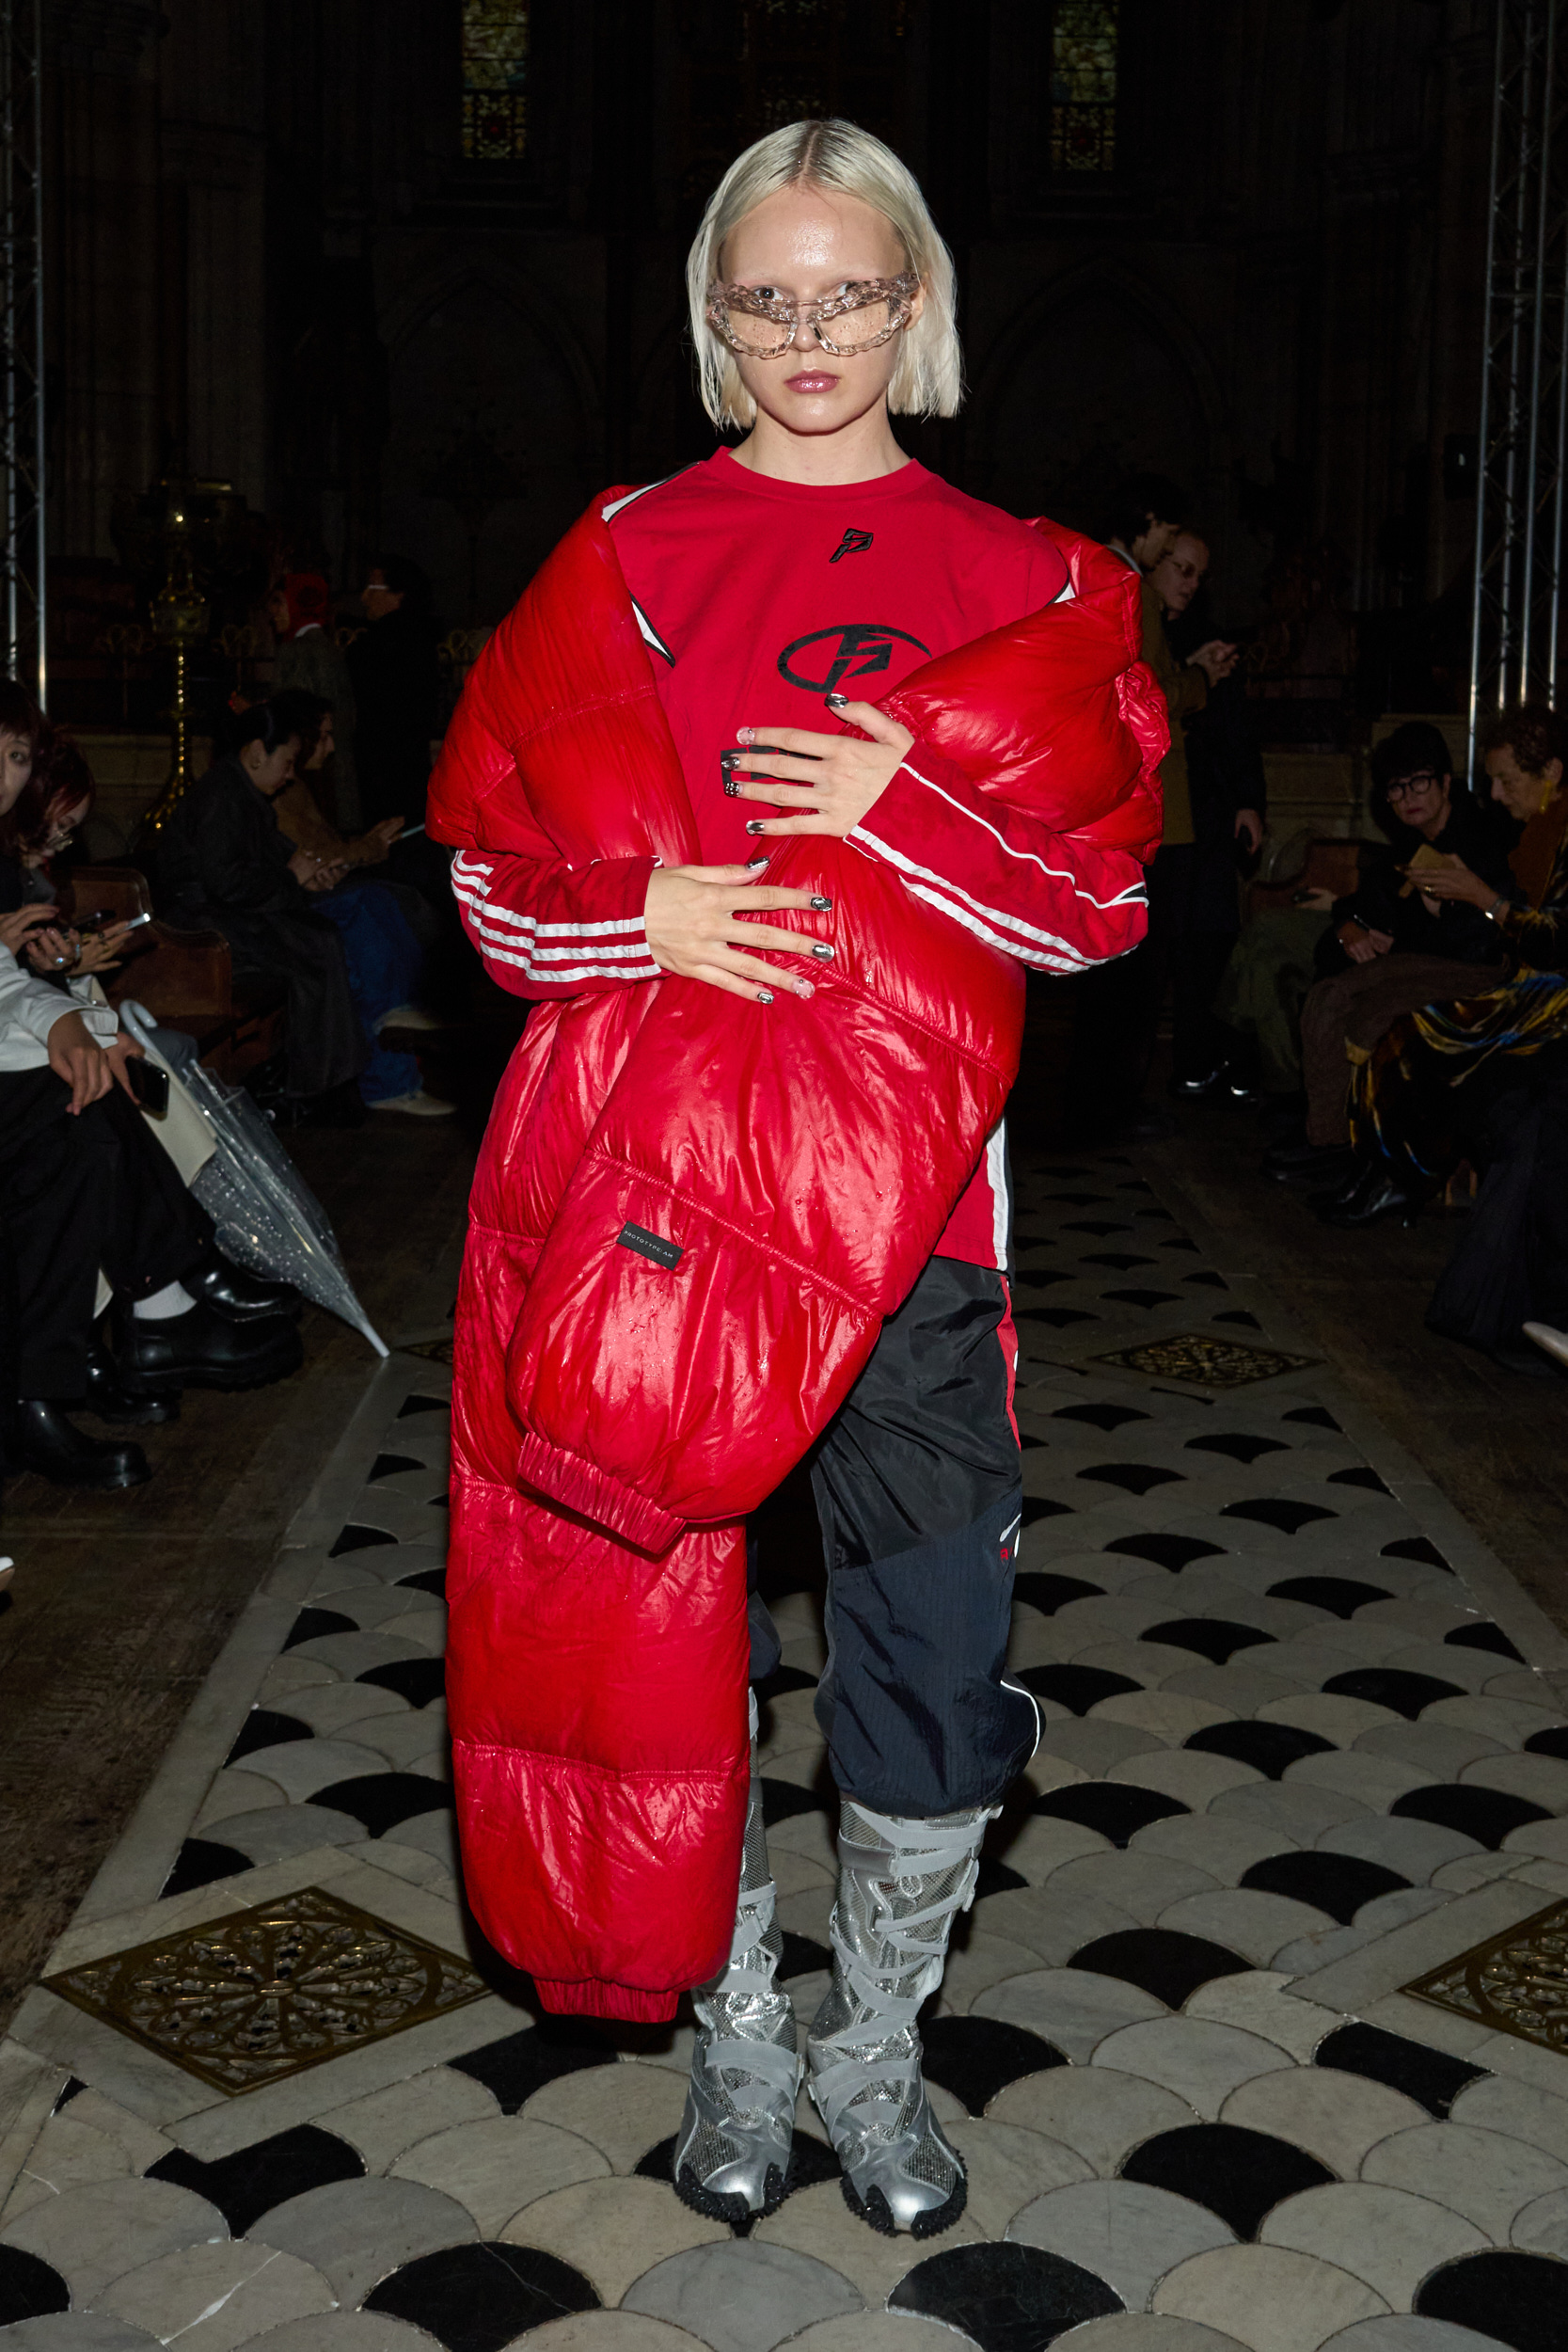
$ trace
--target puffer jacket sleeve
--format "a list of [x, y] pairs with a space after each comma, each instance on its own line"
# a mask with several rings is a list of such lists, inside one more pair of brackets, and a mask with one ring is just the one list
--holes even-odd
[[657, 861], [650, 857], [597, 860], [574, 869], [541, 835], [538, 857], [479, 849], [459, 850], [452, 865], [452, 887], [466, 927], [492, 978], [510, 992], [532, 1000], [570, 998], [661, 977], [648, 947], [643, 917], [648, 878]]
[[506, 641], [518, 621], [515, 612], [497, 634], [489, 660], [483, 656], [453, 717], [431, 787], [429, 817], [432, 834], [456, 846], [451, 880], [463, 922], [491, 977], [509, 992], [532, 1000], [568, 999], [660, 977], [648, 949], [643, 917], [648, 878], [658, 859], [653, 854], [567, 857], [534, 817], [518, 771], [515, 745], [529, 715], [511, 702], [539, 664], [510, 657]]
[[897, 873], [908, 890], [987, 942], [1037, 970], [1073, 974], [1125, 953], [1141, 940], [1148, 921], [1144, 866], [1132, 853], [1057, 832], [1038, 817], [979, 791], [957, 763], [919, 739], [879, 799], [848, 838], [858, 849]]

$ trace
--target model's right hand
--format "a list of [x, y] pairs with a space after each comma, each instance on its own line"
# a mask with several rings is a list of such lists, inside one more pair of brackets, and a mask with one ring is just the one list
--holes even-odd
[[779, 988], [805, 999], [816, 993], [810, 980], [779, 968], [742, 948], [771, 947], [797, 955], [813, 952], [814, 943], [802, 933], [738, 918], [739, 914], [789, 909], [828, 912], [832, 902], [806, 891], [765, 886], [765, 868], [736, 865], [655, 867], [650, 876], [644, 915], [650, 953], [662, 971], [696, 978], [749, 1001], [770, 1002]]
[[47, 1049], [49, 1068], [71, 1089], [71, 1115], [78, 1115], [83, 1108], [108, 1093], [116, 1076], [109, 1057], [91, 1035], [80, 1012], [71, 1012], [53, 1023], [48, 1033]]

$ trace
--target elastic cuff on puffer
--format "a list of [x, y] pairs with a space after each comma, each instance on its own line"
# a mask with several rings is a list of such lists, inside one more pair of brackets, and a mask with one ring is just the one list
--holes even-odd
[[557, 2014], [578, 2014], [652, 2024], [666, 2022], [675, 2015], [681, 1995], [677, 1992], [651, 1991], [594, 1979], [550, 1980], [534, 1976], [531, 1980], [545, 2010]]
[[614, 1533], [655, 1557], [666, 1551], [683, 1532], [686, 1524], [660, 1505], [588, 1461], [527, 1432], [519, 1449], [516, 1467], [517, 1483]]

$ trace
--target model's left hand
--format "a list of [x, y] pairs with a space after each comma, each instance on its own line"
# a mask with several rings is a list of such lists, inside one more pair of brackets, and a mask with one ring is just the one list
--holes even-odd
[[1260, 848], [1263, 836], [1263, 822], [1258, 810], [1247, 807], [1237, 811], [1234, 822], [1234, 834], [1237, 839], [1244, 841], [1248, 853], [1255, 855]]
[[1406, 869], [1422, 898], [1465, 901], [1483, 910], [1493, 905], [1499, 895], [1497, 889], [1460, 862], [1451, 866], [1440, 869]]
[[766, 745], [765, 771], [737, 769], [731, 780], [736, 797], [769, 804], [781, 813], [749, 820], [746, 831], [754, 835], [823, 834], [844, 839], [867, 814], [897, 771], [915, 739], [911, 732], [867, 703], [845, 702], [833, 706], [834, 715], [862, 729], [872, 740], [824, 735], [794, 727], [760, 724], [736, 730], [741, 745]]

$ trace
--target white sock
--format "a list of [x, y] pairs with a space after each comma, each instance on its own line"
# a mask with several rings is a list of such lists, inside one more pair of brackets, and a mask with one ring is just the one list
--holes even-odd
[[147, 1298], [135, 1302], [133, 1309], [134, 1318], [139, 1320], [165, 1320], [182, 1315], [197, 1303], [180, 1281], [172, 1281]]

